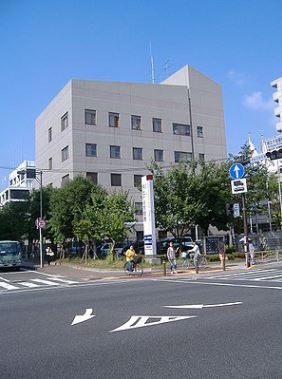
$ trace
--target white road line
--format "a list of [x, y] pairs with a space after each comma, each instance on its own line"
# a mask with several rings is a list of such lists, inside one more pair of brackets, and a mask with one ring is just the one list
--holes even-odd
[[16, 290], [20, 288], [18, 287], [17, 287], [7, 283], [8, 282], [0, 282], [0, 287], [1, 287], [8, 290]]
[[179, 280], [168, 279], [170, 280], [164, 279], [160, 281], [163, 281], [177, 283], [197, 284], [208, 285], [213, 286], [211, 285], [218, 286], [222, 286], [237, 287], [250, 288], [269, 289], [282, 290], [282, 287], [270, 286], [249, 285], [241, 284], [226, 283], [210, 282], [194, 281], [196, 282], [191, 281]]
[[245, 277], [246, 276], [259, 275], [262, 273], [264, 273], [272, 271], [281, 272], [281, 270], [277, 269], [271, 269], [267, 270], [258, 270], [250, 272], [246, 272], [236, 273], [225, 274], [222, 276], [219, 275], [221, 274], [209, 276], [206, 278], [213, 279], [218, 279], [216, 278], [224, 279], [228, 278], [229, 279], [233, 277], [235, 277], [237, 278], [241, 276]]
[[40, 279], [30, 279], [34, 282], [41, 283], [39, 284], [44, 284], [52, 286], [59, 286], [59, 283], [56, 283], [52, 281]]
[[55, 277], [50, 277], [52, 278], [47, 278], [49, 279], [61, 282], [67, 284], [77, 284], [80, 282], [76, 281], [75, 281], [64, 279], [59, 278]]
[[253, 281], [260, 281], [267, 280], [271, 279], [282, 278], [282, 277], [281, 273], [280, 275], [270, 276], [255, 278], [254, 277]]
[[11, 282], [9, 280], [3, 277], [0, 277], [0, 280], [2, 280], [6, 282]]
[[28, 282], [18, 282], [18, 284], [19, 284], [26, 287], [33, 288], [39, 287], [39, 285], [34, 283]]

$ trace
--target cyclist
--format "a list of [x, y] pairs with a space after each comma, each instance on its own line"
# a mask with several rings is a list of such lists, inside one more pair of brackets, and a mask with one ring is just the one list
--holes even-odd
[[127, 250], [125, 254], [126, 258], [127, 265], [129, 273], [133, 271], [134, 259], [137, 255], [132, 245], [131, 245], [129, 249]]

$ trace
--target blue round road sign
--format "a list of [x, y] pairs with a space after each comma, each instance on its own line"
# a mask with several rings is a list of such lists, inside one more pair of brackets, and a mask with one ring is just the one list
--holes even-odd
[[231, 178], [235, 180], [235, 179], [239, 179], [243, 177], [245, 173], [245, 171], [244, 166], [240, 163], [233, 163], [229, 170], [229, 174]]

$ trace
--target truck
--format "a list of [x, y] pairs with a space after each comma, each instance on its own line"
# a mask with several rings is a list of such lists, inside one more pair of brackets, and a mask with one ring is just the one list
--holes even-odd
[[20, 269], [22, 262], [22, 250], [19, 241], [5, 240], [1, 240], [0, 243], [0, 268], [11, 268]]

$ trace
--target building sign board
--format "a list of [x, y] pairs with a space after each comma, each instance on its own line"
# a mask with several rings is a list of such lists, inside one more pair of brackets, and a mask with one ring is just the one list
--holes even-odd
[[145, 257], [152, 258], [156, 256], [156, 246], [155, 225], [154, 202], [153, 175], [142, 176], [142, 193], [143, 215], [144, 242], [144, 249]]

